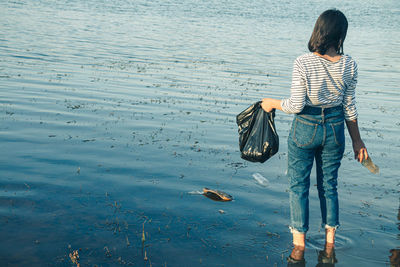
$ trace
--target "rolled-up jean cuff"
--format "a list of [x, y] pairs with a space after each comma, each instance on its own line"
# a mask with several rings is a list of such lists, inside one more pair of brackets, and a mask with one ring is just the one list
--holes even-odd
[[327, 224], [322, 224], [321, 226], [326, 229], [335, 229], [336, 230], [339, 226], [340, 225], [330, 226]]
[[289, 226], [290, 232], [293, 234], [304, 234], [307, 232], [303, 232], [298, 230], [291, 226]]

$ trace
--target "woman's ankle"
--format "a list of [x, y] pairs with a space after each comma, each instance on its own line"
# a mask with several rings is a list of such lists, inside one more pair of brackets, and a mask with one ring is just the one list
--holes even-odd
[[325, 229], [325, 236], [326, 244], [334, 244], [335, 242], [335, 236], [336, 228], [330, 227]]
[[293, 242], [294, 246], [301, 247], [305, 247], [305, 233], [304, 233], [296, 232], [298, 233], [293, 233]]

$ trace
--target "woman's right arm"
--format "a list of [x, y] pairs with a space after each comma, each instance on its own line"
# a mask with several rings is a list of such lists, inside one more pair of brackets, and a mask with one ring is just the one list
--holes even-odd
[[301, 112], [305, 105], [306, 92], [304, 76], [304, 72], [302, 70], [300, 62], [296, 59], [294, 63], [292, 75], [291, 96], [288, 98], [281, 100], [270, 98], [266, 98], [262, 99], [261, 107], [267, 112], [269, 112], [273, 109], [278, 109], [286, 113], [292, 114]]
[[369, 157], [368, 154], [366, 147], [361, 138], [358, 126], [358, 122], [357, 119], [353, 119], [355, 120], [346, 120], [346, 123], [348, 131], [352, 140], [354, 155], [355, 159], [361, 162]]

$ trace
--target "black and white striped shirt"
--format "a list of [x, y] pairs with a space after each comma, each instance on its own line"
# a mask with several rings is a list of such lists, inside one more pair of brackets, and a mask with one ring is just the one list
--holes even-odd
[[281, 101], [282, 110], [287, 113], [297, 113], [301, 112], [305, 105], [317, 107], [331, 107], [343, 105], [345, 120], [353, 120], [357, 118], [357, 111], [355, 103], [355, 89], [357, 82], [357, 63], [348, 55], [343, 55], [338, 62], [332, 62], [321, 57], [313, 53], [307, 53], [297, 58], [294, 63], [291, 88], [291, 97]]

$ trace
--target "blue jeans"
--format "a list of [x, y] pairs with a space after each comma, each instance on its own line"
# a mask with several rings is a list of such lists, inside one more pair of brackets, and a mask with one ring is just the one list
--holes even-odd
[[315, 158], [316, 166], [317, 186], [320, 203], [322, 222], [322, 227], [339, 227], [339, 221], [337, 183], [338, 171], [344, 151], [345, 144], [344, 127], [344, 116], [342, 106], [327, 108], [321, 108], [306, 106], [303, 111], [295, 115], [290, 132], [288, 140], [288, 173], [290, 188], [290, 203], [291, 227], [292, 231], [304, 233], [308, 231], [309, 227], [309, 197], [310, 175], [314, 160]]

